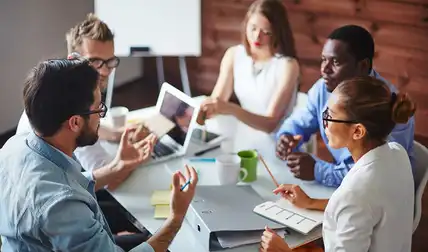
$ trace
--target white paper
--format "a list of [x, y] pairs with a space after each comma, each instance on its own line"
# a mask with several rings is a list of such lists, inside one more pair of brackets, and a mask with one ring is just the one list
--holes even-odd
[[[264, 231], [265, 230], [258, 230], [256, 231], [242, 231], [218, 232], [217, 234], [217, 238], [222, 248], [232, 248], [244, 245], [259, 243], [261, 242], [261, 237]], [[280, 237], [284, 238], [284, 237], [286, 233], [285, 229], [280, 229], [282, 230], [275, 230]]]
[[175, 127], [175, 126], [174, 122], [170, 120], [166, 117], [159, 113], [155, 114], [142, 120], [143, 124], [153, 133], [159, 138], [166, 134], [167, 133]]

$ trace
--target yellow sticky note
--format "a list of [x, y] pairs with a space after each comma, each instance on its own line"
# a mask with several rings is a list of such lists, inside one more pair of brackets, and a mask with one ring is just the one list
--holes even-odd
[[156, 205], [155, 208], [154, 218], [157, 219], [165, 219], [169, 217], [170, 213], [170, 206], [168, 205]]
[[151, 205], [169, 205], [171, 192], [170, 190], [157, 190], [159, 191], [154, 191], [151, 198]]

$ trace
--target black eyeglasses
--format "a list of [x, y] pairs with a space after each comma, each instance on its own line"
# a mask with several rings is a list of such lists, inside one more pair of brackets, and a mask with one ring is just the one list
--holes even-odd
[[328, 111], [328, 108], [326, 108], [322, 115], [323, 124], [323, 128], [326, 129], [328, 126], [328, 122], [344, 123], [349, 124], [355, 124], [359, 122], [352, 120], [346, 120], [332, 119], [332, 118]]
[[90, 63], [94, 68], [99, 69], [103, 67], [103, 65], [107, 65], [105, 66], [110, 69], [116, 68], [119, 65], [120, 61], [120, 60], [117, 56], [110, 58], [111, 59], [104, 60], [100, 58], [95, 57], [91, 58], [88, 58], [88, 59]]
[[108, 109], [106, 105], [102, 102], [101, 101], [100, 107], [99, 109], [87, 111], [88, 112], [79, 113], [79, 115], [87, 115], [96, 114], [98, 113], [101, 118], [104, 118], [106, 115]]

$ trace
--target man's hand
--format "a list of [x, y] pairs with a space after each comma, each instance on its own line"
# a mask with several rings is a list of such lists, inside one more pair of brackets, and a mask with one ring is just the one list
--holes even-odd
[[289, 201], [296, 206], [301, 208], [305, 208], [306, 209], [311, 208], [313, 201], [313, 199], [308, 196], [298, 185], [284, 184], [282, 184], [272, 192], [276, 194], [280, 193], [282, 197], [283, 197]]
[[113, 167], [114, 178], [108, 183], [108, 189], [114, 190], [125, 180], [126, 180], [135, 169], [137, 167], [144, 162], [149, 160], [155, 143], [157, 140], [156, 136], [151, 134], [144, 139], [134, 144], [130, 140], [130, 134], [135, 132], [136, 128], [130, 128], [125, 130], [125, 131], [122, 135], [118, 150], [117, 155], [114, 161], [115, 165]]
[[283, 160], [286, 160], [288, 155], [293, 152], [292, 151], [294, 147], [295, 148], [302, 139], [302, 135], [296, 135], [294, 136], [286, 134], [282, 134], [284, 135], [281, 135], [277, 143], [276, 152], [277, 157]]
[[261, 238], [261, 242], [259, 251], [262, 252], [290, 252], [292, 251], [287, 244], [284, 239], [280, 237], [277, 233], [268, 227], [265, 227], [265, 230]]
[[294, 176], [303, 180], [315, 180], [314, 167], [315, 169], [315, 160], [310, 154], [301, 152], [296, 152], [288, 155], [286, 161], [287, 159], [287, 165], [290, 169], [290, 170], [294, 175]]
[[[153, 235], [147, 242], [152, 247], [154, 251], [158, 252], [163, 251], [167, 251], [169, 246], [181, 227], [181, 226], [190, 203], [194, 196], [195, 192], [196, 185], [198, 181], [198, 176], [194, 168], [191, 168], [186, 165], [186, 169], [187, 179], [180, 171], [173, 173], [173, 184], [171, 201], [170, 205], [171, 209], [171, 213], [170, 217], [166, 221], [162, 228]], [[190, 179], [190, 182], [182, 192], [181, 187]]]
[[140, 141], [144, 139], [150, 135], [151, 135], [151, 133], [149, 129], [142, 123], [140, 123], [140, 124], [133, 126], [137, 128], [136, 129], [134, 133], [130, 135], [130, 139], [132, 143], [135, 143]]
[[[193, 198], [195, 193], [195, 189], [198, 181], [198, 176], [196, 170], [192, 167], [186, 166], [186, 178], [181, 172], [177, 172], [173, 174], [173, 184], [171, 202], [171, 213], [173, 219], [183, 219]], [[190, 182], [182, 192], [181, 187], [189, 181], [190, 178]]]

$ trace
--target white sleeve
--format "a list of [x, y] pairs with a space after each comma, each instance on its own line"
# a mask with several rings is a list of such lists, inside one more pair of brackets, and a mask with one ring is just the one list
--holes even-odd
[[74, 152], [75, 155], [84, 169], [88, 171], [91, 171], [106, 165], [111, 162], [114, 158], [114, 156], [109, 154], [109, 153], [101, 144], [99, 139], [94, 145], [82, 147], [78, 147]]
[[32, 131], [32, 127], [26, 114], [24, 110], [23, 112], [18, 123], [17, 129], [16, 132], [17, 135], [23, 133], [28, 133]]
[[333, 210], [331, 218], [335, 222], [336, 226], [335, 232], [328, 234], [333, 237], [324, 237], [326, 248], [325, 246], [325, 251], [334, 252], [365, 252], [369, 251], [374, 226], [375, 226], [374, 214], [367, 201], [365, 201], [363, 197], [354, 195], [356, 194], [351, 192], [349, 193], [341, 193], [339, 197], [335, 198], [329, 207]]

